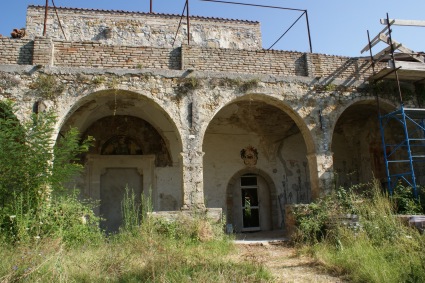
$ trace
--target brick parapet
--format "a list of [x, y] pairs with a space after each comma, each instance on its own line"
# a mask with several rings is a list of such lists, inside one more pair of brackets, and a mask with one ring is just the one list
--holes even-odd
[[34, 42], [31, 40], [22, 39], [0, 38], [0, 64], [19, 65], [31, 65], [33, 60], [33, 56]]
[[[0, 38], [0, 64], [15, 65], [45, 65], [63, 67], [109, 68], [183, 70], [191, 69], [203, 71], [240, 74], [265, 75], [273, 76], [310, 77], [319, 78], [324, 82], [330, 83], [334, 80], [341, 80], [346, 82], [363, 81], [373, 73], [369, 59], [355, 58], [308, 53], [270, 50], [248, 50], [202, 47], [184, 45], [180, 48], [163, 48], [143, 46], [127, 46], [107, 45], [96, 41], [78, 42], [64, 41], [41, 37], [36, 37], [33, 41], [25, 39], [18, 39]], [[386, 63], [378, 63], [374, 69], [378, 70], [386, 67]]]
[[[356, 58], [340, 56], [329, 55], [319, 54], [310, 54], [311, 59], [312, 71], [315, 77], [319, 77], [327, 81], [338, 79], [349, 81], [364, 81], [373, 74], [373, 70], [369, 58]], [[379, 70], [385, 67], [387, 63], [380, 62], [376, 64], [375, 70]]]
[[186, 69], [194, 69], [204, 71], [212, 71], [237, 73], [263, 74], [280, 76], [284, 75], [291, 76], [307, 76], [306, 60], [304, 54], [300, 52], [281, 51], [271, 50], [244, 50], [216, 48], [205, 48], [194, 46], [182, 46], [182, 52], [184, 52], [182, 66]]
[[43, 37], [36, 37], [34, 40], [33, 64], [34, 65], [45, 65], [52, 66], [53, 62], [54, 44], [51, 38]]
[[177, 70], [181, 69], [180, 48], [164, 48], [125, 46], [103, 45], [98, 42], [75, 42], [55, 41], [54, 66], [75, 67], [115, 68], [131, 68], [135, 69], [140, 68], [167, 69], [172, 69]]

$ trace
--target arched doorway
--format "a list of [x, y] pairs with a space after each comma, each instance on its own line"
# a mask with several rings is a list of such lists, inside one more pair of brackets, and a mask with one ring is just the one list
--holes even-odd
[[[283, 105], [281, 101], [277, 101], [265, 96], [256, 95], [241, 98], [221, 108], [210, 122], [205, 132], [203, 141], [204, 161], [204, 189], [205, 203], [208, 208], [214, 208], [221, 207], [226, 214], [227, 221], [238, 231], [254, 229], [267, 230], [283, 228], [284, 210], [285, 205], [297, 203], [308, 203], [312, 198], [309, 167], [307, 156], [307, 146], [303, 134], [297, 125], [303, 123], [299, 116], [296, 122], [289, 113], [295, 117], [296, 113], [291, 112], [288, 106]], [[257, 182], [257, 194], [259, 207], [251, 207], [247, 212], [258, 213], [258, 227], [251, 224], [244, 225], [245, 197], [244, 193], [253, 192], [254, 188], [243, 188], [242, 181], [250, 179]], [[254, 174], [254, 176], [248, 176], [243, 177], [244, 174]], [[235, 172], [244, 172], [236, 177]]]
[[152, 196], [152, 203], [155, 210], [178, 210], [182, 205], [182, 170], [179, 158], [182, 146], [178, 130], [166, 112], [150, 99], [132, 92], [117, 90], [107, 90], [95, 93], [83, 98], [73, 108], [64, 122], [61, 131], [65, 131], [70, 127], [76, 127], [80, 130], [82, 138], [92, 136], [95, 141], [88, 153], [81, 157], [84, 167], [84, 174], [76, 181], [77, 187], [81, 188], [83, 197], [95, 199], [100, 201], [100, 206], [96, 212], [102, 217], [106, 219], [102, 226], [107, 232], [116, 232], [122, 223], [122, 215], [121, 204], [126, 188], [133, 191], [136, 197], [136, 201], [140, 201], [141, 194]]
[[[386, 176], [378, 114], [378, 108], [375, 100], [365, 100], [354, 103], [345, 109], [338, 119], [335, 125], [332, 140], [332, 145], [333, 159], [335, 178], [335, 186], [348, 188], [353, 185], [368, 183], [374, 178], [378, 179], [383, 183], [385, 183]], [[381, 102], [381, 112], [385, 113], [392, 108], [389, 104]], [[387, 133], [391, 135], [395, 133]]]

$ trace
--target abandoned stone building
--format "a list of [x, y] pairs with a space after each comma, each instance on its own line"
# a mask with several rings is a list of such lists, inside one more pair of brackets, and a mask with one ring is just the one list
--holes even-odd
[[[78, 128], [83, 138], [89, 135], [95, 137], [95, 143], [83, 158], [85, 171], [76, 182], [83, 196], [100, 200], [99, 214], [106, 218], [105, 229], [115, 231], [121, 223], [121, 201], [126, 185], [138, 194], [152, 192], [154, 211], [160, 213], [205, 207], [210, 213], [222, 213], [236, 231], [248, 231], [281, 229], [285, 220], [285, 206], [298, 203], [307, 203], [337, 186], [348, 186], [371, 181], [373, 177], [385, 182], [386, 176], [376, 98], [372, 93], [368, 79], [373, 73], [369, 58], [353, 58], [301, 52], [266, 50], [262, 48], [260, 22], [191, 16], [189, 43], [186, 24], [178, 30], [180, 15], [67, 8], [58, 8], [61, 24], [53, 11], [48, 12], [47, 35], [43, 37], [44, 6], [28, 6], [26, 36], [20, 39], [0, 38], [0, 100], [14, 100], [17, 105], [16, 117], [23, 121], [33, 113], [52, 108], [57, 114], [55, 140], [71, 127]], [[388, 91], [379, 101], [381, 112], [391, 112], [398, 107], [397, 98]], [[400, 132], [392, 126], [385, 129], [394, 140]], [[405, 87], [415, 93], [418, 87], [406, 80]], [[375, 64], [375, 70], [388, 68], [385, 62]], [[414, 107], [417, 100], [413, 97], [406, 105]], [[36, 88], [43, 82], [48, 81], [48, 88]]]

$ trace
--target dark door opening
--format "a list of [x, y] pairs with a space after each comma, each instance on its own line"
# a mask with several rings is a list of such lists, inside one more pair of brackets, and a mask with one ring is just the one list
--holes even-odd
[[241, 231], [260, 231], [260, 217], [258, 196], [257, 183], [257, 177], [254, 175], [246, 175], [241, 177], [241, 186], [242, 194], [241, 192], [243, 226]]

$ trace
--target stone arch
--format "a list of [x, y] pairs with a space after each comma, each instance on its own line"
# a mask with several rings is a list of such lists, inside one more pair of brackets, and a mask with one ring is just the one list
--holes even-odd
[[[277, 192], [276, 187], [271, 177], [265, 171], [255, 168], [244, 168], [233, 175], [228, 182], [226, 190], [226, 205], [223, 210], [224, 210], [226, 217], [226, 224], [231, 224], [233, 229], [237, 232], [241, 232], [242, 214], [237, 204], [241, 195], [236, 192], [241, 190], [240, 182], [242, 177], [250, 175], [261, 178], [258, 185], [260, 201], [264, 201], [269, 203], [263, 205], [266, 207], [261, 207], [261, 202], [260, 205], [260, 210], [263, 209], [260, 213], [260, 222], [268, 221], [268, 223], [260, 223], [260, 230], [271, 230], [283, 228], [279, 226], [282, 221], [282, 216], [279, 211], [278, 204], [275, 200], [277, 197]], [[261, 200], [261, 197], [268, 197], [268, 200]], [[261, 186], [267, 186], [264, 188]], [[264, 211], [265, 208], [268, 211]]]
[[[173, 156], [173, 162], [177, 162], [182, 150], [182, 139], [177, 122], [172, 119], [168, 111], [152, 99], [144, 95], [131, 91], [119, 89], [106, 89], [86, 94], [73, 103], [73, 105], [64, 113], [60, 117], [57, 127], [58, 131], [66, 128], [71, 120], [72, 124], [84, 132], [94, 121], [107, 116], [123, 115], [139, 117], [145, 120], [149, 123], [163, 135], [168, 147], [173, 148], [171, 151], [176, 152]], [[88, 113], [96, 112], [95, 115], [86, 115], [80, 119], [75, 119], [75, 116], [83, 112]], [[168, 138], [165, 133], [172, 133], [174, 138]]]
[[[275, 206], [278, 202], [277, 196], [287, 194], [293, 196], [290, 203], [308, 203], [313, 197], [313, 187], [318, 188], [318, 178], [311, 177], [316, 173], [314, 160], [308, 156], [315, 150], [311, 133], [301, 117], [285, 103], [264, 95], [248, 95], [233, 100], [215, 112], [215, 116], [210, 120], [204, 135], [202, 148], [205, 153], [203, 160], [204, 194], [206, 206], [210, 208], [219, 207], [226, 211], [226, 191], [227, 185], [223, 181], [230, 179], [234, 173], [246, 168], [263, 171], [265, 175], [271, 176], [274, 184], [280, 184], [276, 188], [277, 192], [271, 200]], [[248, 162], [242, 159], [247, 152], [253, 152], [253, 158]], [[304, 139], [307, 135], [308, 142]], [[291, 117], [296, 117], [296, 121]]]
[[[353, 185], [370, 182], [374, 177], [384, 182], [385, 180], [385, 168], [379, 122], [378, 117], [377, 99], [371, 98], [369, 99], [357, 99], [340, 109], [332, 127], [331, 150], [333, 154], [334, 184], [337, 186], [349, 187]], [[380, 99], [380, 109], [381, 113], [387, 113], [395, 109], [394, 105], [388, 101]]]
[[[113, 193], [116, 187], [120, 187], [120, 196], [127, 180], [122, 178], [130, 178], [133, 186], [138, 187], [137, 191], [146, 194], [150, 191], [152, 192], [153, 205], [155, 210], [176, 210], [181, 207], [183, 202], [182, 169], [181, 159], [182, 143], [181, 136], [177, 124], [171, 117], [168, 111], [164, 109], [154, 100], [136, 92], [117, 89], [119, 90], [103, 90], [88, 94], [76, 100], [67, 113], [60, 120], [60, 131], [64, 131], [71, 126], [78, 128], [83, 136], [95, 134], [96, 142], [82, 161], [86, 163], [84, 174], [76, 182], [83, 192], [84, 196], [96, 199], [101, 199], [103, 190], [113, 196], [114, 203], [120, 203], [117, 193]], [[105, 189], [102, 183], [111, 185]]]
[[300, 130], [304, 138], [307, 148], [309, 154], [316, 152], [315, 144], [311, 133], [304, 120], [291, 106], [283, 101], [268, 95], [264, 94], [260, 94], [248, 94], [231, 100], [214, 109], [210, 116], [209, 114], [210, 119], [205, 121], [202, 125], [199, 132], [200, 140], [203, 141], [206, 132], [211, 122], [221, 110], [234, 103], [242, 101], [260, 101], [272, 105], [286, 113], [295, 123]]
[[[343, 113], [349, 108], [354, 105], [361, 104], [366, 104], [375, 105], [377, 108], [377, 104], [376, 97], [359, 97], [353, 99], [348, 103], [342, 106], [343, 107], [338, 107], [337, 110], [334, 115], [335, 115], [332, 119], [332, 121], [334, 121], [331, 125], [330, 132], [332, 132], [333, 133], [337, 122], [340, 118]], [[395, 110], [396, 108], [396, 104], [392, 101], [385, 99], [380, 98], [379, 101], [380, 105], [380, 109], [385, 113], [388, 113]]]

